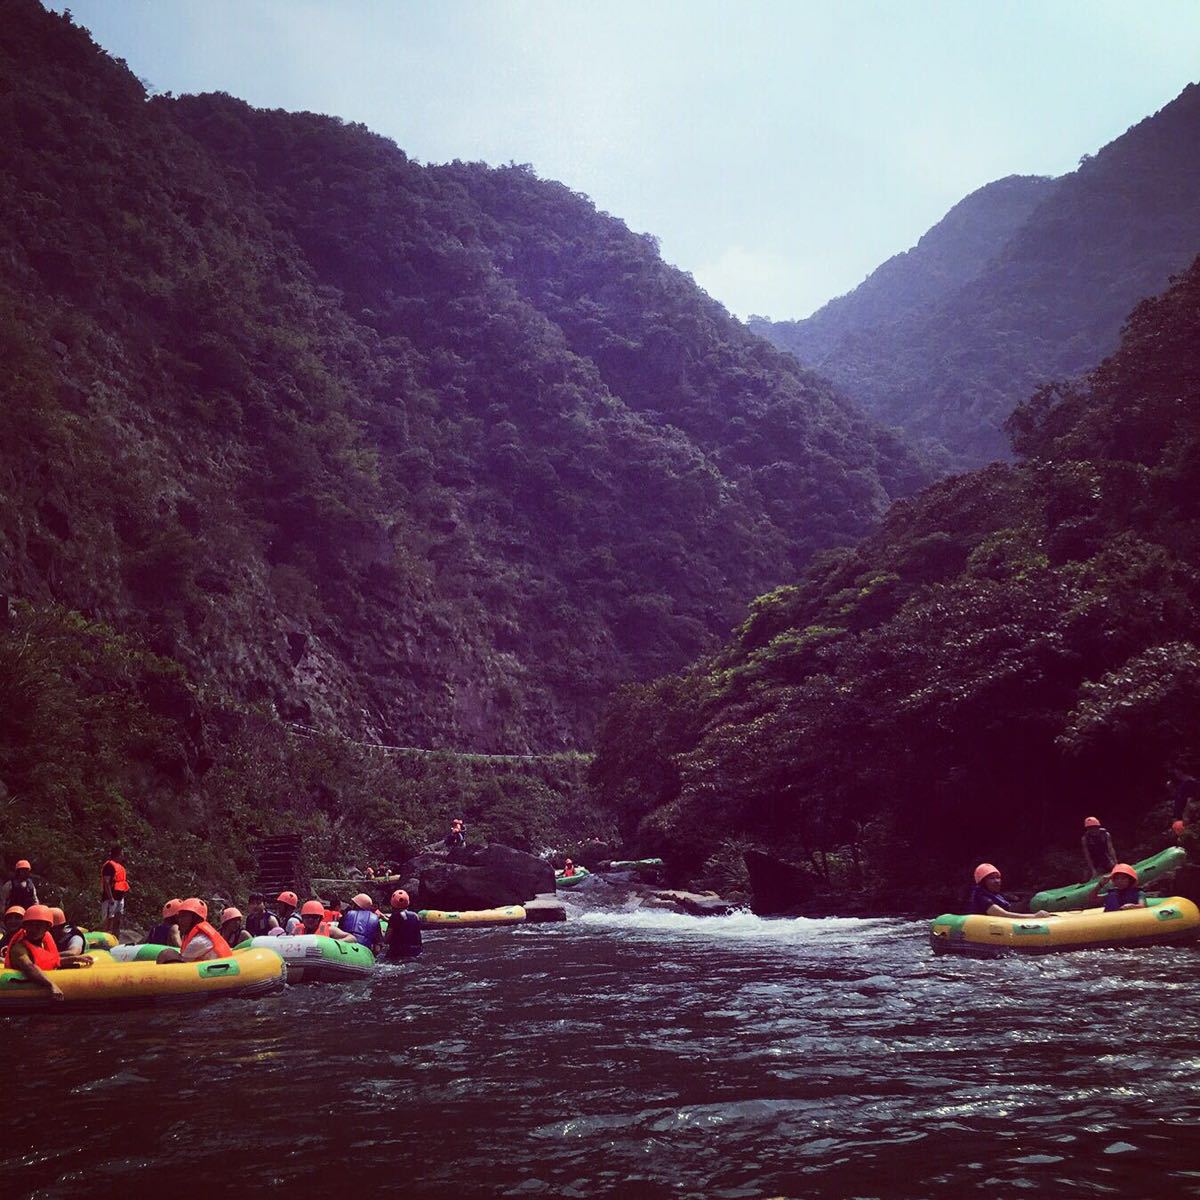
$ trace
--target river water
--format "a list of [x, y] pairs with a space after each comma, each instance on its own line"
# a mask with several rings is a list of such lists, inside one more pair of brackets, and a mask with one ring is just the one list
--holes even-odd
[[665, 913], [591, 908], [580, 897], [567, 924], [426, 934], [426, 954], [417, 964], [381, 967], [370, 982], [299, 986], [259, 1002], [226, 1002], [189, 1012], [8, 1018], [0, 1028], [5, 1196], [239, 1195], [458, 1197], [881, 1197], [1200, 1195], [1200, 955], [1193, 949], [1164, 948], [987, 962], [932, 958], [925, 923], [852, 919], [765, 921], [749, 915], [701, 919]]

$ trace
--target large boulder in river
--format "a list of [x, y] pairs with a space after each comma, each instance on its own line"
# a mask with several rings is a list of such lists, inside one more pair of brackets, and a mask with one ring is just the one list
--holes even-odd
[[482, 847], [465, 847], [452, 852], [450, 862], [484, 870], [495, 880], [509, 889], [514, 898], [504, 903], [519, 903], [540, 893], [554, 892], [555, 888], [554, 870], [550, 864], [534, 855], [496, 843], [492, 843]]
[[765, 916], [793, 912], [810, 900], [814, 892], [812, 875], [801, 866], [776, 858], [758, 850], [747, 850], [744, 855], [752, 896], [751, 908], [754, 913]]
[[448, 859], [440, 855], [420, 856], [434, 861], [422, 863], [419, 873], [420, 904], [424, 907], [461, 909], [470, 908], [486, 908], [521, 903], [541, 893], [553, 893], [555, 889], [554, 871], [550, 865], [533, 855], [497, 843], [485, 846], [458, 848], [451, 852]]

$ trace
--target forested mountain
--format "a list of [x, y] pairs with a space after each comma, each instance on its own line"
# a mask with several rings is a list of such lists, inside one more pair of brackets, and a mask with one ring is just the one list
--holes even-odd
[[772, 322], [768, 317], [750, 317], [750, 328], [793, 354], [803, 363], [818, 364], [831, 354], [836, 362], [840, 342], [858, 332], [912, 317], [939, 305], [976, 277], [996, 257], [1037, 206], [1053, 192], [1056, 181], [1048, 177], [1010, 176], [984, 186], [960, 201], [910, 249], [888, 259], [851, 292], [830, 301], [806, 320]]
[[1123, 318], [1138, 300], [1161, 290], [1172, 273], [1182, 270], [1200, 249], [1200, 86], [1193, 84], [1163, 110], [1139, 123], [1061, 179], [1044, 184], [1049, 191], [973, 276], [943, 295], [934, 286], [914, 311], [909, 308], [911, 272], [882, 269], [858, 290], [804, 322], [758, 322], [754, 328], [843, 386], [874, 415], [928, 445], [947, 447], [951, 465], [975, 465], [1006, 455], [1002, 424], [1017, 403], [1042, 381], [1086, 372], [1115, 347]]
[[792, 360], [751, 335], [639, 237], [580, 197], [521, 168], [423, 167], [368, 130], [316, 115], [257, 111], [227, 96], [148, 99], [137, 80], [68, 21], [27, 0], [4, 0], [0, 69], [0, 305], [5, 364], [0, 453], [0, 591], [73, 609], [145, 638], [148, 648], [221, 696], [305, 723], [403, 743], [546, 750], [587, 741], [600, 700], [615, 683], [679, 667], [737, 622], [749, 595], [797, 571], [814, 551], [851, 541], [871, 527], [888, 502], [927, 478], [914, 455]]
[[[1165, 844], [1164, 782], [1168, 766], [1200, 767], [1196, 735], [1200, 706], [1200, 259], [1163, 295], [1135, 308], [1117, 351], [1080, 384], [1042, 387], [1008, 422], [1020, 463], [994, 465], [942, 482], [895, 506], [879, 530], [855, 548], [824, 554], [799, 581], [758, 598], [737, 636], [722, 652], [690, 672], [626, 690], [603, 724], [593, 781], [646, 851], [662, 849], [693, 869], [753, 843], [810, 861], [837, 887], [918, 897], [932, 880], [965, 879], [982, 858], [1005, 864], [1006, 874], [1033, 880], [1030, 867], [1041, 862], [1040, 885], [1080, 870], [1075, 849], [1083, 816], [1100, 814], [1125, 858]], [[1070, 851], [1059, 861], [1042, 857], [1053, 846]]]

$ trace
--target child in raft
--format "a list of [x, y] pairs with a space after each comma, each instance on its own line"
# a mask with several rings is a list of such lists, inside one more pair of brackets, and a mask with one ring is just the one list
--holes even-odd
[[1054, 915], [1043, 910], [1033, 913], [1025, 913], [1013, 911], [1011, 902], [1001, 895], [1002, 877], [998, 869], [990, 863], [982, 863], [975, 870], [973, 887], [970, 900], [970, 912], [975, 915], [981, 915], [1019, 919], [1044, 918]]
[[1146, 899], [1140, 887], [1136, 870], [1128, 864], [1119, 863], [1114, 866], [1109, 877], [1110, 889], [1103, 897], [1104, 912], [1118, 911], [1146, 906]]

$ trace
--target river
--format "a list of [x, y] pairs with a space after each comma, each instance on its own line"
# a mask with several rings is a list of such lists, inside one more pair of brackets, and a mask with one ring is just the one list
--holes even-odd
[[381, 967], [367, 983], [291, 987], [283, 996], [187, 1011], [9, 1018], [3, 1024], [5, 1195], [49, 1197], [239, 1195], [456, 1197], [806, 1197], [1200, 1195], [1200, 993], [1196, 950], [1165, 948], [986, 962], [932, 958], [924, 923], [882, 920], [761, 920], [748, 914], [702, 919], [666, 913], [590, 908], [580, 897], [567, 924], [426, 934], [426, 955], [415, 965]]

